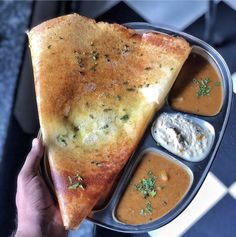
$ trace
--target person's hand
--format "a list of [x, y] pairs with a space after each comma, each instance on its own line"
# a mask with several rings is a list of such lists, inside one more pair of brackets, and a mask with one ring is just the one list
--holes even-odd
[[38, 173], [40, 161], [43, 155], [43, 145], [39, 139], [34, 139], [32, 143], [32, 148], [28, 155], [24, 164], [19, 174], [17, 182], [17, 186], [16, 203], [18, 214], [18, 223], [17, 230], [15, 236], [18, 237], [22, 236], [27, 237], [61, 237], [67, 236], [67, 232], [64, 228], [59, 210], [53, 200], [45, 183], [42, 178]]

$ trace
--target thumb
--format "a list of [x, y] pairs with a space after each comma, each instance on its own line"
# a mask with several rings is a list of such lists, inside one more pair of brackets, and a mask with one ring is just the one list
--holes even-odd
[[37, 175], [37, 174], [42, 156], [43, 156], [43, 146], [41, 140], [40, 140], [36, 138], [32, 140], [32, 146], [31, 150], [27, 156], [24, 164], [22, 168], [21, 173], [22, 173], [26, 176], [33, 176]]

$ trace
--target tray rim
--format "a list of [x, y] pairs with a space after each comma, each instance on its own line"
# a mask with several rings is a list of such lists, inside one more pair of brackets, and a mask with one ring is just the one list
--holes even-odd
[[[222, 75], [226, 75], [221, 79], [227, 78], [228, 92], [228, 96], [224, 90], [223, 97], [223, 101], [227, 96], [228, 102], [226, 107], [226, 111], [221, 131], [217, 141], [214, 145], [215, 145], [214, 149], [211, 155], [211, 159], [207, 162], [206, 166], [201, 178], [195, 188], [196, 189], [189, 194], [191, 194], [185, 202], [185, 205], [182, 205], [182, 208], [177, 209], [177, 211], [170, 217], [160, 223], [155, 225], [155, 222], [159, 222], [162, 218], [153, 221], [145, 224], [135, 225], [128, 225], [124, 223], [120, 224], [121, 228], [118, 228], [115, 226], [110, 225], [101, 221], [96, 218], [90, 217], [85, 218], [91, 221], [96, 224], [112, 230], [127, 233], [140, 233], [154, 230], [159, 228], [167, 224], [177, 217], [180, 213], [184, 211], [186, 207], [190, 204], [192, 200], [198, 192], [206, 177], [215, 158], [218, 149], [223, 137], [228, 122], [232, 100], [232, 81], [230, 80], [231, 76], [227, 65], [222, 56], [212, 47], [202, 40], [198, 38], [187, 33], [160, 26], [142, 22], [130, 22], [123, 25], [127, 27], [136, 30], [142, 30], [148, 32], [154, 32], [167, 34], [172, 35], [174, 34], [181, 37], [185, 38], [189, 43], [189, 38], [191, 42], [197, 42], [202, 46], [195, 45], [206, 51], [216, 64]], [[113, 210], [108, 209], [112, 201], [113, 200], [109, 200], [107, 205], [101, 211], [108, 211], [115, 212], [116, 207], [113, 206]], [[112, 195], [111, 199], [116, 195], [117, 191], [122, 191], [115, 188]], [[184, 167], [185, 165], [185, 161], [179, 161]], [[118, 182], [118, 187], [120, 182], [123, 177], [123, 173]], [[190, 192], [192, 183], [189, 189], [185, 196]], [[99, 211], [94, 211], [95, 215], [101, 210], [97, 210]], [[126, 226], [127, 228], [122, 229], [122, 226]], [[184, 112], [179, 112], [183, 114], [189, 114]], [[186, 197], [180, 200], [181, 203]], [[219, 61], [223, 65], [219, 66]], [[166, 157], [170, 154], [165, 153]], [[146, 131], [150, 128], [147, 126]], [[224, 68], [224, 72], [220, 71]], [[113, 221], [117, 222], [113, 217]], [[210, 51], [213, 51], [213, 56]], [[130, 166], [129, 162], [126, 164]], [[176, 209], [175, 207], [171, 212]], [[143, 152], [146, 150], [144, 148]], [[126, 170], [124, 168], [124, 173]], [[123, 186], [123, 190], [125, 189]], [[158, 111], [161, 112], [162, 110]], [[166, 104], [163, 105], [166, 106]], [[152, 122], [149, 123], [152, 124]], [[194, 174], [193, 177], [194, 180]]]

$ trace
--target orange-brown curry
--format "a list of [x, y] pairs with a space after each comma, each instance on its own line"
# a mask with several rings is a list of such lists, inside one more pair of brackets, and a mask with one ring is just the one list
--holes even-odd
[[149, 222], [159, 218], [163, 216], [176, 206], [183, 197], [189, 188], [191, 179], [189, 173], [184, 168], [173, 161], [154, 152], [148, 152], [143, 156], [142, 160], [128, 185], [124, 194], [122, 197], [120, 202], [116, 211], [116, 216], [118, 220], [127, 224], [141, 224]]
[[172, 107], [177, 110], [191, 113], [201, 115], [210, 116], [214, 116], [220, 111], [222, 104], [223, 90], [223, 86], [218, 75], [216, 71], [209, 61], [200, 55], [192, 52], [182, 68], [174, 85], [170, 93], [169, 102]]

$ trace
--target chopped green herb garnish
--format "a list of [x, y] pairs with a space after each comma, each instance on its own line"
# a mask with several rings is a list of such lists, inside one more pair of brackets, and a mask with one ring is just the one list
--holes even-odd
[[57, 142], [61, 145], [65, 147], [68, 145], [66, 140], [67, 138], [67, 136], [65, 135], [59, 134], [56, 139], [57, 139]]
[[80, 130], [79, 126], [74, 126], [74, 129], [76, 132]]
[[53, 45], [48, 45], [48, 49], [50, 49], [52, 46]]
[[94, 116], [91, 114], [89, 114], [89, 117], [93, 119], [94, 119]]
[[68, 189], [70, 189], [74, 190], [78, 188], [81, 188], [83, 191], [85, 189], [83, 185], [79, 182], [77, 182], [73, 184], [69, 186], [68, 185]]
[[151, 203], [149, 200], [146, 204], [146, 210], [148, 214], [152, 214], [153, 209], [151, 205]]
[[211, 88], [209, 85], [209, 82], [211, 82], [209, 78], [205, 77], [207, 78], [205, 78], [201, 80], [199, 80], [195, 78], [193, 78], [193, 83], [197, 84], [198, 86], [198, 92], [197, 90], [196, 94], [198, 97], [203, 96], [208, 96], [210, 94]]
[[100, 128], [102, 129], [106, 129], [110, 126], [107, 124], [106, 124], [102, 127]]
[[126, 121], [129, 119], [129, 115], [127, 114], [126, 114], [120, 118], [121, 120]]
[[148, 215], [152, 214], [153, 210], [152, 205], [151, 207], [151, 203], [149, 200], [146, 204], [146, 207], [141, 209], [140, 211], [140, 215], [144, 216], [144, 215], [148, 214]]
[[76, 179], [80, 181], [80, 180], [84, 180], [83, 179], [78, 173], [75, 177]]
[[153, 173], [150, 169], [147, 174], [151, 176], [153, 176]]
[[68, 179], [70, 186], [72, 183], [72, 179], [69, 175], [68, 177]]
[[221, 86], [221, 82], [216, 82], [213, 84], [217, 87]]
[[99, 167], [100, 165], [101, 167], [101, 163], [95, 160], [94, 160], [90, 162], [92, 163], [90, 164], [93, 164]]
[[128, 53], [130, 50], [129, 46], [126, 44], [125, 44], [121, 50], [121, 53], [124, 54]]
[[171, 72], [173, 69], [174, 68], [170, 68]]
[[96, 61], [97, 60], [99, 56], [97, 52], [96, 51], [92, 51], [91, 54], [93, 60]]
[[80, 68], [84, 68], [84, 63], [82, 58], [77, 56], [76, 57], [78, 65], [79, 63]]
[[81, 181], [83, 181], [83, 179], [79, 174], [75, 174], [77, 175], [73, 177], [69, 176], [68, 175], [68, 180], [69, 184], [68, 189], [70, 189], [74, 190], [78, 188], [81, 188], [83, 191], [85, 188]]
[[95, 72], [96, 70], [97, 64], [93, 65], [90, 69], [90, 71]]
[[140, 215], [144, 216], [145, 214], [145, 209], [143, 207], [140, 211]]
[[156, 177], [151, 173], [153, 172], [148, 172], [148, 178], [144, 178], [138, 183], [134, 185], [137, 191], [141, 192], [142, 193], [144, 198], [150, 197], [154, 197], [156, 194]]
[[105, 112], [108, 112], [113, 110], [111, 108], [107, 108], [102, 110]]
[[123, 83], [124, 85], [128, 85], [130, 83], [128, 81], [124, 81]]
[[116, 100], [120, 101], [121, 100], [121, 96], [117, 95], [116, 98]]
[[153, 197], [156, 195], [156, 191], [152, 190], [149, 192], [149, 194], [152, 198]]

